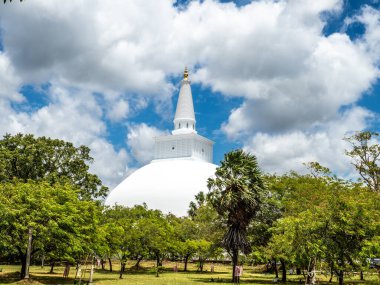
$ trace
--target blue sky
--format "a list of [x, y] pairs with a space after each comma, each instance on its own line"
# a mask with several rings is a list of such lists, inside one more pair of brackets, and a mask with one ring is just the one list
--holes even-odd
[[214, 161], [217, 165], [227, 151], [241, 147], [257, 156], [264, 171], [282, 173], [292, 170], [305, 171], [304, 162], [317, 161], [343, 176], [354, 177], [354, 172], [343, 150], [348, 147], [342, 138], [356, 131], [364, 129], [379, 130], [380, 94], [379, 69], [380, 51], [380, 1], [301, 0], [285, 1], [156, 1], [89, 1], [30, 0], [21, 3], [14, 1], [1, 6], [0, 15], [0, 133], [31, 133], [64, 139], [89, 146], [95, 159], [92, 169], [112, 188], [135, 169], [149, 162], [152, 157], [153, 137], [171, 131], [180, 80], [185, 66], [190, 69], [198, 133], [215, 141]]

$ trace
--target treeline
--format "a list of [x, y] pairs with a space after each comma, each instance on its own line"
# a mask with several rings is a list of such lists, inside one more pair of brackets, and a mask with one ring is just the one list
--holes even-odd
[[[104, 208], [99, 199], [105, 197], [108, 189], [102, 186], [99, 177], [88, 172], [88, 164], [92, 161], [88, 148], [82, 146], [78, 148], [67, 142], [29, 135], [5, 136], [0, 142], [0, 261], [21, 262], [21, 279], [27, 274], [28, 246], [32, 262], [49, 262], [53, 267], [56, 262], [66, 262], [78, 265], [89, 256], [96, 256], [112, 268], [111, 259], [117, 258], [121, 263], [120, 278], [123, 277], [127, 260], [134, 260], [136, 269], [143, 259], [156, 260], [156, 267], [160, 267], [163, 259], [182, 261], [186, 271], [189, 260], [197, 260], [200, 272], [206, 260], [231, 260], [233, 268], [242, 262], [253, 264], [270, 264], [278, 275], [277, 264], [281, 264], [282, 272], [281, 280], [286, 281], [287, 269], [304, 270], [308, 285], [315, 282], [315, 272], [322, 269], [339, 278], [339, 283], [343, 284], [345, 271], [367, 271], [369, 259], [380, 256], [380, 206], [379, 181], [380, 173], [378, 165], [380, 150], [376, 133], [363, 132], [346, 139], [351, 143], [351, 149], [346, 153], [354, 158], [354, 163], [363, 180], [357, 182], [341, 179], [335, 176], [326, 168], [314, 162], [308, 164], [309, 174], [303, 175], [292, 172], [285, 175], [266, 175], [261, 172], [254, 156], [239, 149], [228, 153], [217, 169], [215, 176], [208, 181], [209, 192], [198, 194], [190, 205], [188, 217], [178, 217], [139, 205], [132, 208], [117, 206]], [[232, 281], [236, 278], [232, 269]]]

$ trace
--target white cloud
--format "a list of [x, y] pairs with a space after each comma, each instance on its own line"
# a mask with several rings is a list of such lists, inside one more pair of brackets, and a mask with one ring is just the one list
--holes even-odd
[[[300, 162], [310, 158], [329, 164], [344, 173], [345, 158], [332, 154], [341, 152], [344, 147], [339, 143], [346, 132], [368, 127], [365, 117], [371, 116], [366, 110], [355, 107], [357, 102], [379, 77], [378, 69], [380, 40], [379, 11], [366, 7], [357, 15], [346, 21], [347, 25], [355, 21], [363, 23], [366, 29], [365, 35], [353, 41], [343, 32], [327, 36], [323, 35], [325, 20], [329, 15], [342, 12], [343, 0], [324, 0], [254, 1], [240, 8], [232, 3], [219, 3], [215, 1], [192, 1], [187, 8], [179, 10], [172, 6], [173, 1], [148, 0], [144, 1], [123, 0], [105, 1], [96, 0], [60, 1], [35, 0], [16, 5], [6, 5], [0, 12], [0, 24], [4, 49], [0, 54], [0, 131], [21, 131], [58, 137], [93, 146], [100, 161], [96, 167], [112, 185], [117, 182], [118, 173], [127, 171], [128, 154], [124, 149], [117, 151], [105, 138], [108, 130], [104, 118], [129, 125], [127, 143], [131, 153], [140, 164], [147, 163], [152, 157], [152, 137], [162, 133], [153, 126], [128, 122], [130, 117], [153, 102], [156, 112], [165, 118], [174, 87], [169, 78], [181, 72], [186, 63], [192, 70], [192, 80], [220, 92], [225, 96], [238, 96], [244, 99], [243, 104], [232, 112], [221, 128], [228, 137], [243, 142], [246, 148], [255, 152], [267, 168], [277, 170], [280, 166], [287, 170], [299, 167]], [[47, 105], [31, 113], [16, 111], [9, 102], [18, 102], [24, 98], [17, 91], [22, 84], [38, 84], [49, 83], [51, 87]], [[117, 161], [112, 167], [107, 165], [106, 153], [110, 161]], [[94, 96], [94, 92], [102, 97], [99, 103]], [[298, 148], [292, 148], [296, 141]]]
[[115, 187], [128, 175], [131, 169], [129, 168], [128, 164], [130, 160], [129, 154], [123, 148], [117, 151], [112, 144], [104, 139], [98, 138], [88, 145], [91, 150], [91, 152], [94, 156], [94, 163], [90, 166], [90, 171], [99, 174], [108, 187], [112, 190]]
[[24, 80], [38, 83], [53, 79], [57, 80], [68, 85], [100, 92], [116, 91], [121, 92], [127, 90], [142, 93], [146, 95], [157, 94], [166, 98], [171, 95], [171, 84], [165, 79], [168, 62], [162, 55], [163, 46], [161, 35], [164, 39], [169, 32], [171, 21], [175, 13], [170, 1], [145, 1], [141, 2], [116, 0], [111, 3], [98, 0], [68, 2], [37, 0], [25, 2], [21, 5], [9, 5], [0, 11], [1, 25], [6, 32], [2, 34], [4, 48]]
[[246, 143], [245, 150], [249, 151], [255, 154], [264, 170], [270, 172], [282, 173], [293, 170], [304, 173], [306, 169], [303, 163], [317, 161], [323, 165], [328, 167], [333, 171], [347, 177], [352, 177], [354, 170], [350, 163], [350, 159], [345, 155], [345, 151], [350, 146], [342, 139], [349, 135], [348, 130], [360, 130], [366, 127], [367, 123], [366, 120], [371, 119], [373, 114], [362, 108], [356, 107], [346, 112], [340, 117], [320, 127], [313, 131], [307, 132], [296, 130], [285, 133], [272, 135], [265, 133], [258, 133], [252, 136]]
[[15, 102], [21, 102], [25, 99], [21, 94], [17, 92], [21, 84], [21, 80], [17, 75], [11, 62], [7, 56], [2, 52], [0, 50], [0, 75], [1, 73], [0, 80], [0, 100], [9, 100]]
[[129, 129], [127, 137], [127, 143], [130, 149], [133, 156], [138, 162], [141, 165], [147, 164], [153, 159], [154, 149], [154, 137], [157, 137], [167, 133], [154, 127], [148, 125], [144, 123], [141, 124], [132, 125], [127, 129]]
[[0, 129], [1, 133], [32, 133], [38, 136], [45, 136], [61, 139], [72, 142], [77, 146], [82, 145], [90, 146], [91, 151], [90, 155], [94, 158], [94, 162], [90, 167], [93, 172], [99, 175], [105, 185], [113, 187], [117, 185], [125, 175], [128, 169], [127, 165], [129, 158], [125, 149], [115, 150], [112, 144], [105, 139], [106, 132], [106, 128], [105, 124], [102, 120], [102, 111], [99, 105], [91, 94], [84, 92], [74, 90], [70, 90], [54, 85], [47, 92], [50, 102], [48, 105], [29, 113], [25, 112], [16, 112], [12, 110], [9, 103], [5, 109], [7, 113], [1, 120], [5, 120]]
[[118, 121], [122, 119], [124, 119], [128, 116], [130, 109], [128, 101], [123, 99], [119, 99], [119, 100], [112, 102], [109, 107], [107, 111], [108, 117], [113, 121]]
[[321, 37], [318, 44], [305, 61], [308, 66], [302, 73], [296, 76], [282, 77], [275, 77], [261, 82], [262, 89], [265, 89], [266, 97], [254, 99], [248, 98], [242, 106], [232, 112], [227, 123], [223, 127], [224, 131], [232, 138], [243, 134], [251, 134], [256, 131], [276, 132], [296, 129], [303, 130], [309, 129], [318, 124], [327, 123], [332, 120], [343, 106], [349, 106], [360, 99], [364, 91], [370, 88], [379, 74], [377, 69], [367, 56], [344, 35], [334, 34], [329, 37]]
[[380, 14], [379, 10], [375, 10], [374, 8], [368, 6], [364, 6], [361, 10], [359, 14], [345, 20], [347, 26], [354, 23], [360, 23], [364, 25], [365, 29], [364, 35], [360, 36], [356, 41], [367, 54], [370, 55], [375, 62], [379, 62], [380, 57], [379, 53], [380, 45], [380, 31], [379, 27], [380, 23]]

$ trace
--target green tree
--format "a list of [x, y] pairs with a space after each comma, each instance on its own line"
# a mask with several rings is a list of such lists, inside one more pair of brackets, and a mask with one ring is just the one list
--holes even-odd
[[268, 246], [268, 251], [279, 258], [303, 268], [307, 268], [309, 272], [307, 283], [311, 284], [315, 279], [314, 270], [317, 262], [326, 261], [330, 268], [339, 278], [339, 283], [343, 285], [344, 271], [360, 268], [363, 252], [371, 249], [370, 244], [379, 233], [380, 227], [380, 196], [364, 188], [359, 184], [348, 182], [328, 175], [299, 175], [295, 173], [285, 175], [278, 179], [278, 187], [282, 187], [285, 192], [283, 199], [284, 215], [274, 224], [272, 237]]
[[108, 255], [110, 270], [112, 273], [112, 257], [117, 256], [120, 262], [120, 273], [119, 278], [122, 279], [128, 257], [129, 257], [128, 243], [131, 226], [129, 215], [130, 209], [122, 206], [116, 206], [107, 209], [103, 212], [102, 227], [104, 230], [107, 247], [106, 247]]
[[121, 266], [120, 277], [121, 279], [124, 272], [127, 259], [137, 259], [135, 267], [137, 268], [140, 261], [145, 257], [150, 257], [156, 258], [157, 268], [161, 267], [161, 262], [164, 255], [171, 251], [174, 237], [173, 227], [169, 223], [165, 217], [160, 211], [147, 209], [146, 205], [138, 205], [131, 208], [120, 206], [111, 207], [106, 209], [104, 213], [103, 226], [106, 237], [109, 258], [116, 255], [120, 261]]
[[352, 158], [353, 158], [353, 164], [363, 180], [371, 190], [377, 193], [380, 193], [380, 146], [378, 142], [379, 133], [375, 132], [368, 131], [358, 132], [353, 135], [344, 139], [351, 144], [351, 149], [346, 151], [346, 154]]
[[226, 154], [223, 161], [221, 162], [221, 166], [216, 169], [215, 178], [208, 179], [209, 199], [212, 205], [220, 216], [224, 218], [228, 229], [223, 238], [223, 244], [226, 249], [231, 255], [233, 268], [232, 273], [232, 282], [236, 282], [235, 272], [234, 268], [238, 264], [239, 250], [247, 253], [251, 250], [247, 235], [247, 229], [250, 223], [258, 214], [262, 206], [264, 196], [266, 195], [263, 179], [256, 160], [256, 157], [241, 150], [236, 150]]
[[49, 183], [40, 181], [36, 182], [31, 181], [24, 183], [14, 181], [12, 182], [5, 182], [0, 184], [0, 203], [1, 207], [0, 216], [0, 231], [3, 241], [7, 247], [18, 255], [21, 261], [21, 278], [25, 277], [26, 269], [26, 260], [28, 233], [28, 229], [32, 228], [32, 255], [40, 252], [44, 252], [52, 258], [73, 259], [75, 255], [89, 253], [93, 244], [92, 237], [95, 232], [99, 215], [99, 208], [95, 202], [91, 201], [82, 201], [78, 199], [78, 191], [68, 184], [65, 185], [61, 184], [52, 185]]
[[28, 135], [18, 134], [14, 136], [6, 134], [0, 142], [0, 182], [12, 181], [15, 178], [26, 183], [29, 180], [40, 181], [44, 180], [54, 184], [57, 182], [69, 182], [79, 189], [79, 193], [82, 199], [101, 198], [105, 198], [108, 192], [108, 188], [102, 185], [101, 181], [96, 175], [89, 173], [89, 163], [93, 163], [93, 159], [90, 155], [90, 149], [85, 146], [75, 147], [72, 143], [61, 140], [42, 137], [37, 138], [32, 135]]
[[196, 242], [199, 237], [199, 230], [196, 223], [191, 219], [187, 217], [183, 217], [179, 218], [171, 214], [167, 217], [169, 223], [173, 228], [174, 232], [173, 247], [173, 254], [179, 256], [184, 262], [184, 271], [187, 271], [187, 267], [189, 259], [197, 252], [198, 248]]
[[[202, 272], [204, 262], [210, 257], [218, 254], [220, 247], [220, 240], [222, 236], [222, 228], [217, 213], [206, 200], [205, 200], [193, 208], [192, 217], [186, 217], [178, 218], [172, 215], [167, 217], [174, 230], [174, 237], [172, 243], [175, 245], [174, 248], [175, 253], [179, 255], [184, 261], [184, 271], [187, 271], [187, 265], [190, 258], [198, 258], [199, 268]], [[205, 197], [201, 191], [196, 197], [196, 201], [201, 196]]]
[[195, 195], [195, 201], [191, 201], [189, 205], [188, 215], [191, 217], [193, 217], [195, 216], [197, 211], [199, 207], [206, 204], [206, 200], [207, 198], [203, 191], [202, 191]]

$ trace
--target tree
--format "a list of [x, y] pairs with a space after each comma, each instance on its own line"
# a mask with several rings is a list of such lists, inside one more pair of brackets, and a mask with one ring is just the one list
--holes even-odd
[[234, 269], [238, 262], [239, 250], [247, 254], [250, 250], [250, 245], [247, 238], [247, 229], [250, 223], [258, 214], [262, 206], [263, 199], [265, 195], [265, 189], [262, 176], [257, 163], [256, 157], [241, 150], [237, 150], [226, 153], [224, 159], [221, 163], [221, 166], [216, 169], [215, 178], [208, 179], [209, 199], [212, 205], [221, 217], [225, 218], [227, 229], [223, 239], [223, 245], [230, 254], [232, 258], [232, 282], [236, 281], [235, 271]]
[[[8, 1], [6, 0], [4, 0], [4, 4]], [[8, 0], [10, 2], [12, 2], [12, 0]], [[23, 0], [20, 0], [21, 3]]]
[[380, 146], [378, 143], [377, 138], [379, 137], [379, 133], [375, 132], [367, 131], [358, 132], [351, 136], [344, 139], [351, 144], [351, 150], [347, 150], [346, 154], [352, 158], [353, 158], [353, 164], [363, 180], [371, 190], [377, 193], [380, 193]]
[[105, 198], [109, 189], [102, 185], [101, 181], [96, 175], [89, 173], [89, 163], [93, 163], [93, 159], [90, 155], [90, 149], [85, 146], [75, 147], [72, 143], [61, 140], [42, 137], [35, 138], [33, 135], [28, 135], [18, 134], [14, 136], [6, 134], [0, 142], [0, 182], [8, 182], [16, 178], [20, 181], [27, 182], [28, 180], [41, 181], [49, 181], [52, 185], [58, 182], [68, 182], [78, 188], [81, 199], [101, 198]]
[[188, 215], [191, 217], [193, 217], [195, 216], [197, 211], [201, 206], [206, 204], [207, 200], [206, 200], [207, 198], [203, 191], [200, 191], [199, 193], [195, 195], [195, 201], [191, 201], [189, 205]]
[[162, 256], [170, 251], [174, 235], [173, 228], [160, 211], [147, 209], [146, 205], [137, 205], [131, 208], [116, 206], [107, 208], [104, 212], [103, 227], [105, 232], [109, 258], [116, 255], [120, 261], [121, 267], [120, 278], [122, 278], [125, 268], [127, 259], [137, 259], [135, 267], [137, 268], [140, 261], [145, 257], [152, 257], [156, 259], [157, 268], [161, 267]]
[[174, 233], [174, 238], [173, 242], [174, 246], [174, 255], [178, 255], [184, 262], [184, 271], [187, 271], [187, 267], [189, 259], [197, 252], [198, 248], [196, 242], [199, 236], [199, 230], [196, 223], [191, 219], [187, 217], [183, 217], [179, 218], [171, 214], [167, 217], [169, 224], [173, 227]]
[[[174, 253], [180, 256], [184, 262], [184, 271], [187, 271], [187, 265], [190, 258], [198, 258], [199, 270], [202, 271], [204, 263], [210, 256], [214, 256], [218, 254], [220, 247], [220, 240], [222, 236], [221, 231], [223, 228], [220, 224], [217, 213], [215, 211], [207, 201], [205, 195], [201, 192], [196, 195], [197, 205], [192, 211], [192, 217], [186, 217], [178, 218], [172, 215], [167, 216], [169, 223], [174, 228], [174, 236], [172, 244], [174, 244]], [[204, 202], [199, 202], [201, 198]]]
[[0, 216], [0, 234], [3, 240], [8, 249], [16, 253], [21, 261], [21, 278], [24, 278], [26, 271], [26, 259], [28, 232], [29, 228], [32, 228], [32, 256], [39, 252], [44, 252], [52, 258], [68, 259], [80, 254], [82, 255], [91, 251], [93, 233], [96, 233], [96, 227], [99, 214], [99, 208], [95, 202], [91, 201], [83, 201], [78, 199], [78, 191], [68, 184], [60, 184], [52, 185], [49, 183], [40, 181], [38, 182], [30, 181], [25, 183], [16, 181], [10, 182], [4, 182], [0, 184], [0, 203], [1, 207]]
[[144, 255], [148, 255], [147, 250], [144, 240], [143, 234], [139, 225], [141, 219], [147, 219], [152, 215], [152, 211], [147, 209], [146, 206], [142, 206], [138, 205], [132, 208], [115, 205], [106, 209], [103, 214], [102, 227], [105, 233], [105, 238], [107, 246], [106, 248], [110, 266], [110, 271], [112, 271], [112, 264], [111, 259], [113, 256], [117, 256], [120, 262], [120, 268], [121, 268], [119, 277], [122, 279], [127, 260], [134, 257], [142, 259]]
[[376, 237], [380, 232], [380, 196], [356, 183], [348, 182], [334, 177], [323, 175], [316, 175], [300, 175], [293, 173], [278, 178], [278, 186], [283, 188], [285, 192], [282, 201], [284, 209], [284, 214], [273, 226], [273, 235], [268, 245], [268, 251], [274, 255], [309, 271], [307, 283], [312, 285], [315, 280], [315, 268], [317, 262], [325, 261], [329, 265], [329, 269], [339, 277], [339, 284], [343, 284], [344, 272], [349, 270], [361, 268], [360, 262], [363, 258], [363, 252], [368, 253], [373, 250], [372, 244], [376, 244]]

